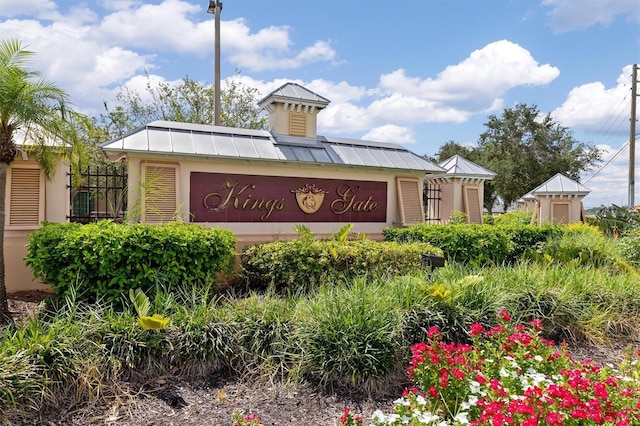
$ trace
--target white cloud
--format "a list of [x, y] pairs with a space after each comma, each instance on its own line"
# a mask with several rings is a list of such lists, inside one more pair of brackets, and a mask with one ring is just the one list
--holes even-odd
[[48, 13], [57, 9], [56, 4], [51, 0], [2, 0], [0, 3], [0, 16], [15, 17], [25, 15], [40, 15], [44, 13]]
[[99, 26], [101, 37], [111, 43], [122, 43], [129, 46], [162, 51], [177, 51], [203, 54], [212, 50], [204, 48], [212, 45], [213, 37], [213, 25], [210, 21], [196, 22], [189, 18], [196, 14], [205, 12], [202, 7], [179, 0], [166, 0], [159, 4], [146, 4], [136, 7], [129, 6], [106, 15]]
[[640, 20], [640, 6], [637, 0], [543, 0], [542, 4], [553, 8], [548, 14], [551, 20], [550, 24], [553, 29], [558, 32], [562, 32], [585, 29], [593, 25], [599, 24], [606, 27], [619, 15], [628, 15], [629, 18], [637, 21]]
[[342, 103], [340, 104], [331, 104], [318, 115], [318, 121], [319, 133], [333, 134], [350, 133], [354, 133], [364, 131], [370, 129], [374, 122], [368, 114], [366, 108], [361, 107], [350, 103]]
[[353, 86], [345, 81], [339, 82], [337, 83], [322, 79], [316, 79], [308, 83], [305, 87], [324, 97], [328, 98], [332, 104], [339, 104], [349, 102], [357, 102], [366, 96], [372, 95], [374, 92], [362, 86]]
[[458, 64], [447, 67], [434, 78], [421, 79], [407, 76], [405, 70], [401, 69], [382, 76], [380, 80], [380, 88], [393, 94], [385, 102], [390, 105], [397, 103], [423, 108], [425, 121], [450, 121], [459, 122], [464, 121], [472, 114], [491, 111], [503, 104], [501, 98], [508, 90], [519, 86], [548, 84], [559, 75], [559, 69], [548, 64], [540, 65], [527, 50], [512, 42], [505, 40], [501, 40], [487, 45], [481, 49], [472, 52], [468, 58]]
[[396, 143], [400, 144], [409, 143], [414, 143], [416, 142], [414, 134], [410, 128], [391, 124], [380, 126], [372, 129], [361, 138], [365, 140]]
[[[440, 122], [463, 123], [476, 114], [483, 114], [501, 109], [504, 103], [502, 96], [509, 90], [520, 85], [540, 85], [547, 84], [559, 75], [558, 69], [549, 65], [539, 65], [527, 50], [512, 42], [502, 40], [488, 45], [471, 53], [468, 58], [458, 64], [447, 67], [435, 78], [422, 79], [408, 76], [405, 70], [401, 69], [381, 76], [378, 87], [372, 88], [351, 85], [344, 81], [338, 83], [320, 79], [307, 82], [297, 80], [279, 79], [269, 82], [257, 81], [245, 76], [239, 76], [240, 82], [258, 89], [263, 96], [289, 81], [297, 83], [329, 99], [332, 103], [318, 117], [319, 132], [327, 134], [352, 134], [369, 130], [375, 126], [377, 134], [392, 134], [394, 139], [411, 142], [416, 139], [402, 130], [414, 124]], [[362, 138], [372, 136], [372, 131]]]
[[237, 19], [224, 26], [224, 41], [228, 54], [229, 60], [242, 69], [257, 71], [298, 68], [311, 63], [328, 61], [334, 63], [336, 54], [328, 41], [317, 41], [312, 45], [304, 48], [297, 53], [291, 51], [292, 42], [289, 36], [289, 27], [269, 27], [252, 34], [243, 19]]
[[93, 26], [70, 22], [54, 22], [49, 25], [33, 20], [9, 20], [0, 23], [0, 33], [15, 34], [28, 49], [37, 53], [33, 57], [33, 68], [41, 71], [44, 76], [66, 90], [75, 104], [80, 105], [79, 109], [87, 113], [94, 113], [96, 108], [100, 108], [101, 102], [110, 93], [109, 86], [121, 83], [143, 69], [153, 69], [152, 56], [145, 56], [121, 47], [111, 46], [96, 40]]
[[[101, 108], [102, 100], [110, 98], [114, 86], [122, 84], [144, 70], [150, 71], [158, 68], [156, 53], [167, 52], [200, 56], [211, 54], [213, 50], [214, 23], [205, 12], [204, 7], [178, 0], [165, 0], [158, 4], [150, 4], [135, 0], [104, 0], [88, 8], [86, 3], [81, 3], [61, 13], [52, 1], [12, 0], [0, 0], [0, 11], [8, 17], [20, 13], [35, 15], [36, 4], [40, 10], [39, 19], [12, 19], [0, 20], [0, 35], [17, 37], [31, 50], [35, 52], [33, 68], [41, 71], [43, 75], [65, 89], [83, 112], [96, 113], [95, 108]], [[221, 22], [224, 33], [223, 51], [225, 58], [241, 68], [260, 69], [265, 67], [264, 62], [269, 62], [269, 68], [285, 67], [291, 68], [317, 61], [332, 61], [336, 54], [327, 42], [318, 41], [296, 52], [292, 51], [288, 27], [268, 27], [253, 32], [242, 19]], [[96, 13], [98, 5], [108, 13], [101, 19]], [[197, 21], [196, 16], [201, 16], [202, 21]]]
[[627, 123], [630, 109], [630, 101], [631, 65], [624, 68], [618, 79], [616, 87], [606, 88], [602, 82], [590, 82], [574, 88], [570, 91], [566, 99], [561, 106], [555, 109], [551, 114], [565, 126], [573, 128], [581, 128], [588, 131], [601, 133], [605, 135], [617, 134], [621, 135], [628, 131]]

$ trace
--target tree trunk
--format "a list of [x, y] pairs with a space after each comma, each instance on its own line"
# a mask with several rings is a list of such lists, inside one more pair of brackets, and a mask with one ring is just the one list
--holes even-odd
[[1, 162], [0, 167], [0, 325], [9, 323], [11, 319], [8, 308], [7, 294], [6, 290], [5, 273], [4, 246], [5, 222], [6, 215], [5, 210], [6, 181], [8, 165]]

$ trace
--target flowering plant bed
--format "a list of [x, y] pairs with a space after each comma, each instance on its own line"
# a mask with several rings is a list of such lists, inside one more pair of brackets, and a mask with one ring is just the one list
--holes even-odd
[[[409, 376], [416, 386], [406, 390], [388, 415], [378, 410], [373, 417], [374, 425], [525, 425], [631, 425], [640, 423], [640, 391], [634, 364], [626, 364], [627, 376], [609, 367], [600, 368], [590, 361], [579, 363], [573, 360], [565, 348], [558, 350], [553, 343], [540, 337], [541, 321], [537, 320], [525, 325], [512, 323], [508, 312], [500, 311], [500, 325], [488, 329], [477, 323], [470, 328], [472, 344], [444, 343], [439, 329], [434, 327], [429, 330], [427, 341], [415, 344], [412, 348], [412, 358], [409, 368]], [[352, 418], [347, 418], [341, 424], [351, 424]]]

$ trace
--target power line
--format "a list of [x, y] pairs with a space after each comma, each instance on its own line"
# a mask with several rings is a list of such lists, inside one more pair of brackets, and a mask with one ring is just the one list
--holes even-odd
[[597, 171], [586, 181], [584, 183], [585, 185], [592, 181], [594, 179], [608, 167], [622, 152], [622, 151], [628, 147], [629, 143], [629, 141], [628, 141], [623, 144], [623, 146], [614, 154], [615, 155], [611, 158]]
[[[605, 128], [609, 123], [613, 117], [617, 117], [616, 120], [622, 116], [624, 119], [624, 116], [620, 115], [628, 109], [628, 103], [624, 102], [627, 100], [629, 93], [627, 92], [620, 102], [618, 109], [615, 113], [611, 114], [603, 124], [600, 129], [597, 133], [606, 136], [606, 132], [608, 132], [613, 123], [606, 130]], [[623, 87], [627, 87], [626, 83]]]

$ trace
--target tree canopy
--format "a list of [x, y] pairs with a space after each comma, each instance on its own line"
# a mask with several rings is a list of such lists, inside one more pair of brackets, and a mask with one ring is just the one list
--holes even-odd
[[484, 206], [490, 211], [498, 196], [503, 201], [505, 209], [523, 195], [546, 181], [557, 173], [561, 173], [579, 182], [581, 172], [591, 170], [601, 159], [601, 151], [597, 148], [575, 139], [570, 131], [552, 118], [550, 114], [542, 115], [536, 105], [519, 104], [514, 107], [504, 109], [501, 116], [490, 115], [484, 125], [486, 129], [480, 136], [476, 147], [467, 147], [452, 141], [445, 143], [436, 154], [436, 159], [442, 162], [456, 153], [496, 173], [496, 178], [485, 183], [485, 193]]
[[[143, 93], [122, 86], [116, 96], [117, 103], [114, 107], [105, 103], [106, 114], [102, 114], [95, 122], [101, 130], [93, 136], [103, 140], [118, 137], [136, 128], [156, 120], [161, 120], [203, 124], [211, 124], [214, 120], [214, 101], [215, 89], [211, 86], [207, 86], [186, 76], [181, 82], [175, 85], [163, 82], [156, 84], [148, 77]], [[253, 129], [266, 129], [267, 118], [257, 107], [258, 91], [231, 80], [220, 93], [221, 103], [220, 121], [223, 126]]]

